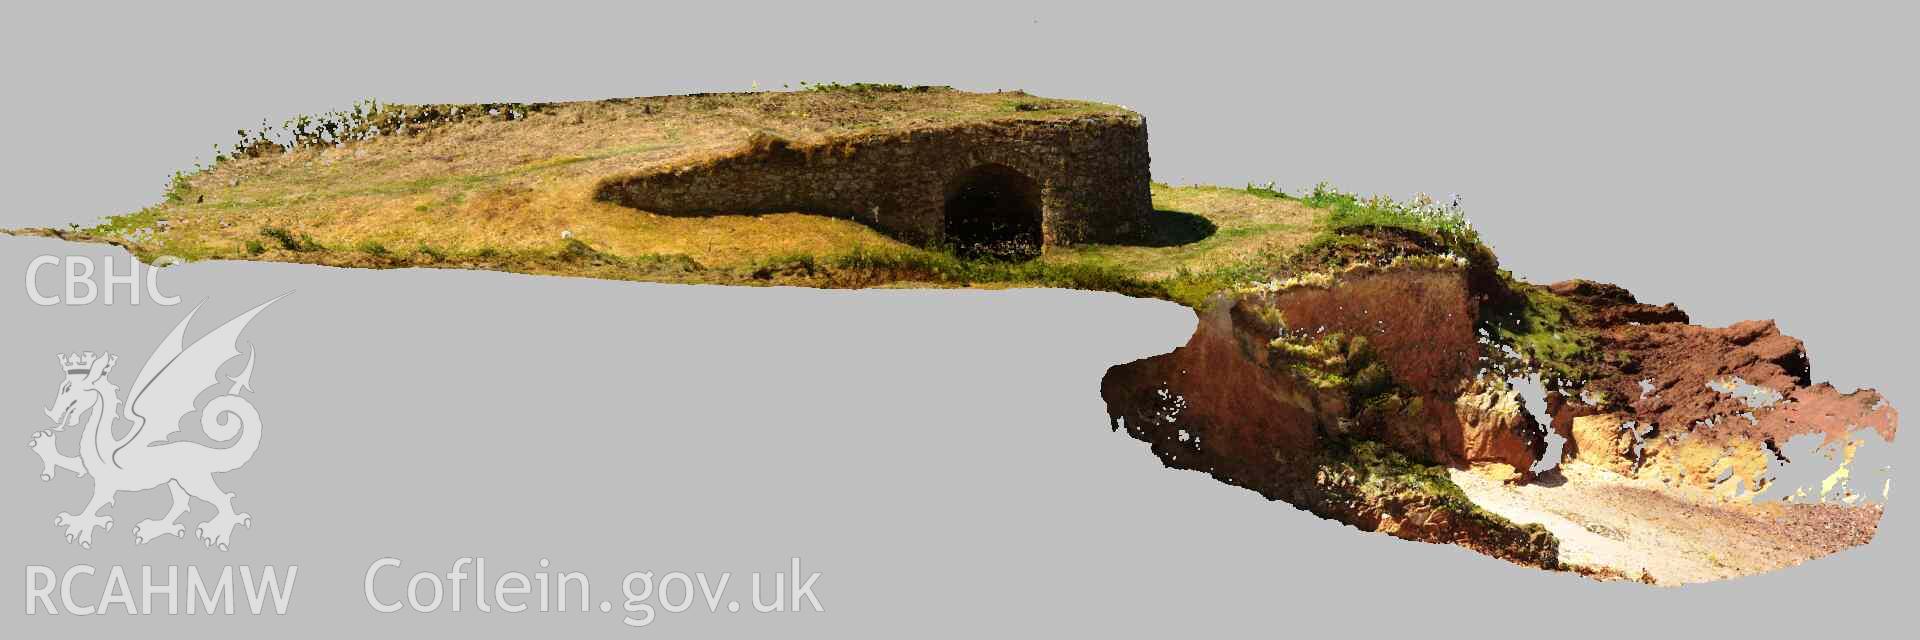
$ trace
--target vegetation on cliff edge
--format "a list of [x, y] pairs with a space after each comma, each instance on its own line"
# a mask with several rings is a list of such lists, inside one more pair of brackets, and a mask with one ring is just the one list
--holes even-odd
[[[1482, 305], [1480, 324], [1493, 366], [1573, 381], [1597, 355], [1577, 324], [1574, 303], [1505, 273], [1457, 204], [1420, 196], [1404, 200], [1342, 192], [1323, 182], [1293, 195], [1272, 186], [1153, 185], [1150, 228], [1129, 241], [1048, 248], [1038, 259], [1022, 262], [962, 257], [949, 248], [908, 245], [854, 221], [796, 212], [746, 216], [670, 217], [632, 209], [591, 197], [605, 177], [661, 165], [759, 134], [803, 141], [878, 129], [904, 131], [991, 120], [1138, 116], [1118, 107], [1011, 92], [976, 94], [935, 87], [857, 84], [805, 86], [802, 91], [658, 97], [569, 103], [438, 105], [357, 104], [349, 109], [238, 132], [238, 140], [205, 166], [171, 176], [159, 204], [87, 227], [38, 233], [123, 246], [144, 260], [260, 260], [371, 268], [458, 268], [657, 282], [830, 287], [1061, 287], [1167, 299], [1200, 309], [1229, 296], [1303, 282], [1357, 266], [1385, 268], [1431, 265], [1466, 269]], [[1444, 473], [1376, 442], [1330, 444], [1319, 464], [1335, 495], [1451, 513], [1474, 527], [1516, 533], [1516, 554], [1550, 565], [1551, 536], [1514, 525], [1473, 505]], [[1408, 402], [1363, 338], [1329, 335], [1274, 340], [1275, 362], [1316, 387], [1346, 391], [1363, 410], [1398, 411]]]

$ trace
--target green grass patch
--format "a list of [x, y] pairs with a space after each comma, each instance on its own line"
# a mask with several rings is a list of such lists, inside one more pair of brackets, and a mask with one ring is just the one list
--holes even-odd
[[1383, 196], [1362, 198], [1352, 193], [1338, 191], [1326, 183], [1322, 183], [1300, 198], [1302, 202], [1328, 211], [1327, 224], [1329, 230], [1337, 232], [1370, 227], [1383, 227], [1403, 229], [1445, 238], [1458, 238], [1477, 241], [1477, 235], [1459, 208], [1439, 203], [1422, 194], [1404, 202]]
[[267, 226], [260, 229], [261, 235], [286, 251], [301, 252], [318, 251], [324, 248], [309, 235], [303, 232], [297, 234], [283, 227]]
[[176, 171], [171, 176], [164, 194], [164, 202], [171, 204], [183, 204], [187, 202], [192, 190], [192, 185], [190, 179], [191, 173]]
[[1168, 298], [1167, 291], [1158, 283], [1144, 280], [1122, 270], [1093, 262], [1008, 261], [962, 258], [949, 248], [872, 248], [861, 246], [845, 252], [827, 255], [796, 253], [773, 256], [760, 261], [747, 270], [750, 277], [761, 280], [794, 279], [816, 279], [826, 286], [870, 286], [895, 282], [924, 282], [956, 286], [979, 285], [1039, 286], [1116, 292], [1139, 297]]
[[1487, 353], [1490, 367], [1511, 374], [1530, 372], [1537, 373], [1552, 383], [1570, 383], [1576, 385], [1599, 374], [1594, 368], [1598, 351], [1595, 338], [1589, 330], [1578, 326], [1578, 305], [1541, 287], [1520, 282], [1503, 273], [1502, 281], [1508, 295], [1482, 304], [1479, 325], [1495, 346], [1506, 348]]
[[1330, 332], [1317, 337], [1290, 335], [1282, 327], [1282, 335], [1269, 342], [1274, 365], [1286, 369], [1302, 380], [1321, 390], [1339, 390], [1356, 399], [1369, 398], [1385, 393], [1394, 385], [1391, 375], [1365, 336], [1350, 335], [1338, 332]]

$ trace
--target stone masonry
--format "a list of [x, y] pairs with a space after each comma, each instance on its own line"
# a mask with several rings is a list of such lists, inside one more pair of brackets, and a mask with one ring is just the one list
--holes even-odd
[[1027, 195], [1044, 246], [1125, 239], [1143, 230], [1151, 210], [1149, 160], [1145, 122], [1139, 115], [1125, 114], [1052, 121], [992, 121], [942, 128], [853, 135], [802, 144], [758, 133], [736, 152], [603, 182], [597, 197], [661, 215], [705, 215], [804, 212], [853, 219], [908, 242], [924, 244], [944, 241], [957, 191], [995, 181], [1021, 184], [989, 184], [992, 189]]

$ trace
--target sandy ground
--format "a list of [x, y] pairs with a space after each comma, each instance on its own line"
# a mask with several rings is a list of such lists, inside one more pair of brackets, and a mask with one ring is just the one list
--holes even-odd
[[1527, 485], [1509, 485], [1468, 471], [1454, 470], [1451, 475], [1477, 505], [1520, 523], [1541, 523], [1559, 538], [1561, 563], [1614, 571], [1631, 580], [1648, 575], [1658, 584], [1671, 585], [1711, 581], [1759, 573], [1789, 566], [1871, 541], [1882, 509], [1879, 505], [1787, 504], [1777, 500], [1748, 505], [1724, 502], [1710, 495], [1669, 488], [1655, 481], [1635, 480], [1573, 461]]

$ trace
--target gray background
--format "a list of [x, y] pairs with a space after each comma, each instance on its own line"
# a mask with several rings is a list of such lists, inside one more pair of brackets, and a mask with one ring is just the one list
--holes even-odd
[[[1258, 632], [1475, 633], [1828, 633], [1840, 625], [1889, 621], [1913, 556], [1911, 516], [1894, 504], [1875, 544], [1772, 575], [1674, 590], [1601, 583], [1521, 569], [1460, 550], [1367, 536], [1192, 473], [1166, 471], [1136, 442], [1108, 431], [1096, 385], [1106, 366], [1171, 349], [1191, 332], [1192, 316], [1174, 305], [1077, 292], [831, 292], [658, 286], [454, 272], [365, 272], [264, 264], [195, 264], [166, 272], [165, 287], [220, 320], [290, 288], [299, 291], [255, 321], [257, 399], [269, 430], [255, 461], [223, 482], [255, 520], [224, 556], [172, 539], [133, 549], [128, 526], [164, 509], [160, 495], [123, 498], [115, 530], [90, 553], [60, 544], [50, 516], [84, 501], [85, 481], [36, 482], [37, 460], [19, 447], [0, 482], [11, 515], [0, 527], [0, 564], [301, 564], [292, 619], [20, 617], [20, 575], [0, 580], [6, 628], [32, 634], [69, 628], [400, 633], [408, 629], [632, 634], [611, 615], [375, 616], [358, 598], [360, 574], [382, 554], [437, 572], [461, 554], [528, 571], [541, 554], [598, 578], [596, 600], [627, 570], [775, 571], [793, 554], [819, 572], [823, 614], [671, 614], [641, 633], [789, 633], [821, 635]], [[1611, 3], [1589, 7], [1340, 3], [1338, 7], [1173, 4], [1157, 7], [1012, 3], [600, 6], [337, 3], [283, 7], [42, 6], [11, 8], [0, 47], [7, 68], [0, 226], [59, 225], [137, 209], [158, 199], [164, 180], [243, 127], [370, 98], [406, 102], [587, 99], [828, 81], [931, 83], [1108, 100], [1149, 116], [1157, 180], [1304, 186], [1323, 178], [1359, 192], [1464, 194], [1471, 215], [1511, 268], [1539, 282], [1579, 275], [1624, 284], [1651, 302], [1678, 301], [1705, 325], [1769, 316], [1810, 345], [1816, 378], [1910, 399], [1907, 265], [1915, 136], [1910, 12], [1871, 4]], [[111, 349], [139, 362], [187, 307], [34, 307], [15, 286], [0, 296], [7, 336], [0, 344], [1, 416], [25, 442], [58, 384], [52, 352]], [[0, 275], [12, 282], [39, 253], [116, 254], [41, 240], [0, 239]]]

